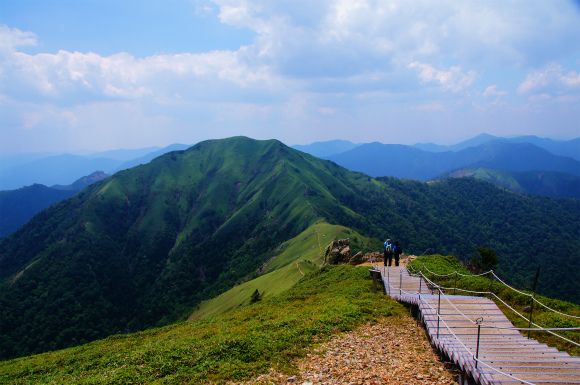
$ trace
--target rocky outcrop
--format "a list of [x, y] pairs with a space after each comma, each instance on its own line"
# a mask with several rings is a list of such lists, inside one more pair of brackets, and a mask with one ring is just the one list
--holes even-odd
[[335, 239], [326, 247], [324, 263], [326, 265], [333, 265], [342, 264], [357, 265], [365, 263], [382, 263], [384, 259], [383, 253], [377, 252], [365, 253], [359, 252], [353, 256], [351, 254], [350, 243], [350, 239], [343, 239], [337, 240]]
[[365, 254], [364, 258], [364, 262], [375, 263], [382, 263], [384, 260], [384, 254], [379, 252], [373, 252]]
[[325, 254], [324, 264], [330, 265], [345, 264], [349, 262], [351, 258], [350, 243], [350, 239], [343, 239], [337, 240], [335, 239], [326, 247]]

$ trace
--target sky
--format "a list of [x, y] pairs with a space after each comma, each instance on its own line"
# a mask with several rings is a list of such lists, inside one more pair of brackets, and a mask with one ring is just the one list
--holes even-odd
[[196, 143], [200, 141], [242, 135], [257, 139], [278, 139], [289, 145], [343, 139], [358, 143], [374, 142], [407, 144], [424, 143], [452, 144], [485, 133], [500, 136], [534, 135], [562, 139], [580, 138], [580, 0], [483, 0], [479, 1], [429, 0], [1, 0], [0, 5], [0, 153], [98, 151]]

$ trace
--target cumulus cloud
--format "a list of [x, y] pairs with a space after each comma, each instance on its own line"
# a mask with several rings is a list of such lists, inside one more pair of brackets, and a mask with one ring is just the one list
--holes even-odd
[[439, 83], [444, 90], [449, 90], [455, 92], [463, 90], [480, 77], [475, 71], [471, 70], [464, 74], [459, 66], [453, 66], [447, 71], [438, 70], [430, 65], [416, 61], [409, 64], [408, 67], [418, 70], [418, 76], [424, 83], [434, 82]]
[[226, 82], [231, 86], [248, 87], [272, 84], [267, 68], [251, 69], [238, 60], [239, 53], [228, 51], [217, 51], [199, 54], [158, 55], [140, 59], [126, 53], [121, 53], [106, 57], [90, 53], [60, 51], [56, 54], [44, 54], [30, 55], [20, 52], [14, 52], [3, 67], [6, 80], [3, 86], [6, 92], [18, 95], [26, 92], [29, 97], [34, 94], [56, 100], [91, 95], [97, 98], [132, 99], [155, 95], [160, 96], [166, 93], [174, 94], [182, 90], [194, 90], [203, 91], [211, 83], [217, 86], [221, 82]]
[[[580, 45], [575, 32], [578, 21], [577, 11], [572, 4], [560, 3], [557, 8], [548, 2], [528, 3], [523, 9], [521, 0], [502, 0], [501, 5], [482, 2], [460, 2], [449, 0], [435, 2], [427, 0], [410, 1], [400, 0], [385, 1], [369, 0], [323, 0], [306, 3], [287, 0], [214, 0], [219, 7], [221, 20], [233, 26], [250, 28], [258, 33], [255, 46], [260, 55], [276, 61], [280, 65], [310, 57], [321, 66], [343, 66], [345, 58], [360, 70], [384, 68], [391, 61], [395, 63], [407, 63], [414, 60], [432, 62], [448, 55], [458, 58], [470, 66], [491, 63], [495, 65], [525, 66], [545, 60], [545, 52], [550, 52], [552, 57], [568, 56], [572, 44], [577, 49]], [[290, 71], [296, 67], [291, 65], [281, 69]]]
[[[239, 28], [249, 28], [256, 34], [252, 43], [238, 49], [198, 53], [160, 54], [137, 59], [130, 51], [104, 56], [88, 52], [26, 53], [18, 47], [37, 45], [35, 33], [0, 25], [0, 109], [8, 105], [3, 96], [22, 106], [25, 127], [85, 127], [91, 111], [115, 111], [120, 126], [129, 130], [128, 116], [120, 112], [122, 107], [134, 112], [155, 111], [158, 118], [143, 117], [148, 125], [195, 121], [204, 123], [229, 120], [231, 126], [242, 126], [239, 122], [246, 121], [248, 126], [267, 120], [272, 127], [291, 121], [303, 123], [326, 119], [346, 126], [347, 117], [366, 117], [371, 111], [408, 111], [412, 108], [421, 113], [442, 112], [451, 116], [459, 104], [448, 101], [460, 99], [468, 107], [481, 92], [473, 92], [478, 83], [488, 85], [482, 97], [499, 99], [510, 92], [510, 103], [519, 98], [533, 96], [537, 104], [567, 100], [572, 104], [578, 94], [580, 79], [577, 67], [565, 69], [560, 63], [569, 63], [577, 58], [580, 46], [577, 34], [580, 17], [572, 2], [543, 2], [523, 3], [518, 0], [506, 0], [501, 2], [408, 0], [321, 0], [307, 2], [291, 0], [196, 0], [195, 13], [207, 17], [218, 16], [222, 23]], [[385, 117], [376, 112], [376, 127], [382, 127]], [[510, 83], [517, 76], [524, 79], [518, 88]], [[373, 127], [370, 118], [364, 127]], [[112, 117], [106, 124], [116, 125]], [[11, 122], [20, 119], [12, 114]], [[401, 124], [409, 124], [405, 116]]]
[[[536, 3], [522, 12], [520, 2], [511, 0], [502, 3], [501, 8], [475, 2], [463, 3], [449, 0], [435, 3], [431, 1], [323, 0], [307, 3], [285, 0], [201, 0], [196, 2], [196, 13], [205, 14], [217, 12], [221, 22], [241, 28], [250, 28], [257, 33], [254, 43], [234, 51], [218, 51], [198, 54], [160, 55], [137, 59], [127, 52], [105, 57], [89, 53], [60, 51], [56, 54], [28, 55], [14, 50], [18, 45], [36, 44], [36, 36], [31, 32], [24, 32], [4, 26], [0, 27], [0, 47], [10, 47], [9, 59], [3, 66], [7, 81], [4, 87], [16, 95], [31, 92], [53, 99], [104, 100], [115, 98], [127, 99], [178, 94], [195, 98], [193, 90], [200, 90], [198, 98], [203, 97], [214, 82], [213, 93], [220, 89], [227, 95], [229, 86], [237, 89], [262, 88], [265, 97], [281, 90], [330, 93], [353, 92], [360, 94], [376, 92], [412, 92], [416, 86], [408, 80], [408, 67], [416, 69], [423, 83], [439, 83], [442, 90], [457, 92], [467, 89], [479, 77], [477, 67], [483, 61], [500, 64], [508, 60], [514, 63], [536, 62], [535, 54], [549, 43], [539, 35], [550, 32], [549, 46], [552, 51], [570, 49], [557, 43], [569, 37], [570, 24], [578, 20], [563, 6], [550, 8], [550, 12], [544, 11], [548, 6]], [[439, 63], [448, 56], [457, 58], [458, 65], [442, 70]], [[542, 29], [531, 27], [541, 15], [543, 20]], [[471, 68], [465, 73], [461, 68]]]
[[518, 88], [518, 94], [535, 93], [544, 93], [564, 91], [576, 91], [580, 90], [580, 74], [575, 71], [567, 71], [559, 64], [555, 63], [551, 63], [542, 69], [533, 71], [528, 74], [525, 79]]

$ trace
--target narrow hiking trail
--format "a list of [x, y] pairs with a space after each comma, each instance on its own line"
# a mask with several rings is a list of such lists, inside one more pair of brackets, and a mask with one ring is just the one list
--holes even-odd
[[373, 385], [427, 384], [438, 385], [457, 385], [458, 368], [448, 362], [443, 362], [433, 350], [424, 331], [407, 311], [402, 311], [402, 315], [386, 318], [372, 324], [364, 324], [352, 331], [335, 335], [327, 342], [308, 351], [305, 357], [293, 362], [298, 368], [297, 372], [291, 375], [283, 374], [272, 369], [267, 373], [246, 382], [230, 382], [229, 385], [271, 384], [330, 385], [356, 384]]
[[302, 271], [299, 266], [299, 261], [297, 261], [296, 264], [296, 266], [300, 273], [304, 276], [306, 275], [302, 272]]

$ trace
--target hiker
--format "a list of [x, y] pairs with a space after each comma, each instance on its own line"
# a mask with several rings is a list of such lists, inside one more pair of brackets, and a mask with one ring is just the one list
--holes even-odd
[[393, 248], [392, 246], [395, 262], [395, 266], [399, 266], [399, 262], [401, 253], [402, 253], [402, 249], [399, 245], [399, 242], [395, 240], [394, 244]]
[[391, 265], [393, 254], [393, 250], [391, 242], [391, 239], [387, 239], [384, 244], [384, 266], [387, 266], [387, 258], [388, 260], [388, 266], [392, 266]]

